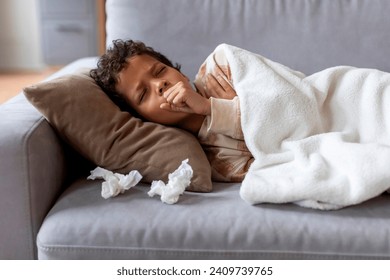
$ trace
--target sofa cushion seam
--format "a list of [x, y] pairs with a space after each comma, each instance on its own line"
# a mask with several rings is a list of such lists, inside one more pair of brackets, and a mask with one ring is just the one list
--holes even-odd
[[24, 136], [22, 142], [23, 151], [26, 156], [23, 161], [23, 167], [27, 175], [24, 180], [27, 181], [25, 184], [28, 197], [27, 197], [25, 201], [26, 205], [26, 209], [28, 209], [29, 213], [26, 213], [27, 219], [31, 230], [28, 244], [29, 250], [32, 254], [33, 258], [36, 259], [37, 257], [36, 252], [34, 247], [35, 243], [35, 238], [34, 233], [38, 231], [37, 225], [34, 224], [33, 217], [36, 214], [32, 206], [32, 199], [31, 194], [32, 196], [31, 185], [31, 172], [30, 168], [31, 163], [29, 142], [33, 134], [37, 128], [44, 120], [43, 116], [42, 116], [32, 124], [30, 128]]
[[299, 252], [288, 251], [284, 252], [279, 252], [268, 250], [261, 251], [229, 250], [223, 251], [225, 250], [202, 250], [190, 249], [186, 250], [159, 248], [128, 248], [114, 247], [110, 248], [96, 247], [84, 247], [74, 246], [56, 245], [52, 246], [42, 245], [38, 240], [38, 248], [43, 251], [50, 252], [71, 251], [94, 252], [94, 251], [111, 252], [122, 254], [130, 253], [131, 254], [156, 254], [190, 256], [232, 256], [262, 256], [269, 257], [270, 255], [279, 258], [302, 258], [311, 256], [317, 259], [361, 259], [373, 258], [378, 259], [389, 259], [390, 256], [378, 255], [367, 255], [327, 253]]

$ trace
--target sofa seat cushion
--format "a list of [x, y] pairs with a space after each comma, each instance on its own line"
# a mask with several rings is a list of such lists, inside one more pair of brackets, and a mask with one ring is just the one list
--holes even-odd
[[390, 241], [390, 195], [383, 195], [360, 205], [339, 210], [326, 212], [302, 208], [291, 204], [251, 206], [239, 198], [239, 184], [227, 183], [214, 183], [215, 190], [211, 193], [201, 193], [185, 192], [176, 205], [163, 204], [158, 197], [151, 198], [147, 195], [150, 185], [138, 186], [117, 197], [105, 200], [100, 196], [101, 186], [99, 181], [78, 180], [74, 183], [59, 199], [46, 218], [38, 234], [38, 255], [40, 259], [285, 259], [390, 258]]

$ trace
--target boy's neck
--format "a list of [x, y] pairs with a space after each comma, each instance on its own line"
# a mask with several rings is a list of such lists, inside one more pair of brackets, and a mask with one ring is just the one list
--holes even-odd
[[197, 136], [201, 127], [206, 116], [202, 115], [195, 114], [191, 114], [190, 116], [177, 125], [178, 127], [188, 131]]

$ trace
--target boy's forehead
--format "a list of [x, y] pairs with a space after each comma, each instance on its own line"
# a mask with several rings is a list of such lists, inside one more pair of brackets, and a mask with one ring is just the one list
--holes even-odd
[[136, 55], [131, 57], [127, 59], [127, 66], [132, 65], [136, 66], [138, 65], [145, 64], [147, 65], [154, 64], [157, 60], [153, 57], [149, 55], [145, 54], [139, 54], [141, 55]]
[[119, 75], [118, 75], [120, 80], [124, 78], [124, 76], [128, 76], [129, 74], [133, 74], [141, 72], [146, 71], [154, 64], [155, 64], [157, 60], [150, 56], [148, 55], [142, 54], [140, 55], [136, 55], [127, 59], [127, 63], [124, 68], [120, 71]]

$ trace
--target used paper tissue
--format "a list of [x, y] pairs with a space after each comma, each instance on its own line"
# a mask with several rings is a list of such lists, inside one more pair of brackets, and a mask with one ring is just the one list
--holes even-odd
[[182, 161], [181, 165], [172, 173], [168, 174], [168, 182], [166, 185], [162, 180], [152, 182], [151, 189], [148, 193], [149, 196], [152, 197], [157, 194], [161, 196], [161, 201], [168, 204], [173, 204], [177, 202], [180, 195], [184, 193], [185, 190], [190, 184], [193, 173], [192, 167], [188, 163], [188, 159]]
[[[179, 196], [183, 194], [185, 190], [190, 184], [193, 174], [192, 168], [188, 163], [188, 159], [182, 161], [181, 165], [172, 173], [168, 174], [168, 182], [166, 185], [162, 180], [152, 182], [150, 191], [147, 193], [151, 197], [157, 195], [161, 195], [161, 201], [168, 204], [173, 204], [177, 202], [179, 198]], [[138, 184], [142, 178], [142, 176], [138, 171], [134, 170], [126, 175], [115, 173], [100, 167], [98, 167], [90, 172], [92, 174], [86, 178], [89, 179], [103, 179], [101, 195], [105, 199], [116, 196], [121, 193], [124, 193], [125, 191]]]
[[106, 199], [112, 197], [114, 197], [121, 193], [123, 193], [127, 190], [139, 183], [142, 178], [142, 176], [138, 171], [134, 170], [125, 175], [117, 173], [113, 173], [113, 172], [100, 167], [98, 167], [91, 171], [91, 175], [86, 178], [91, 180], [98, 179], [102, 179], [106, 180], [102, 184], [102, 189], [101, 193], [102, 197]]

